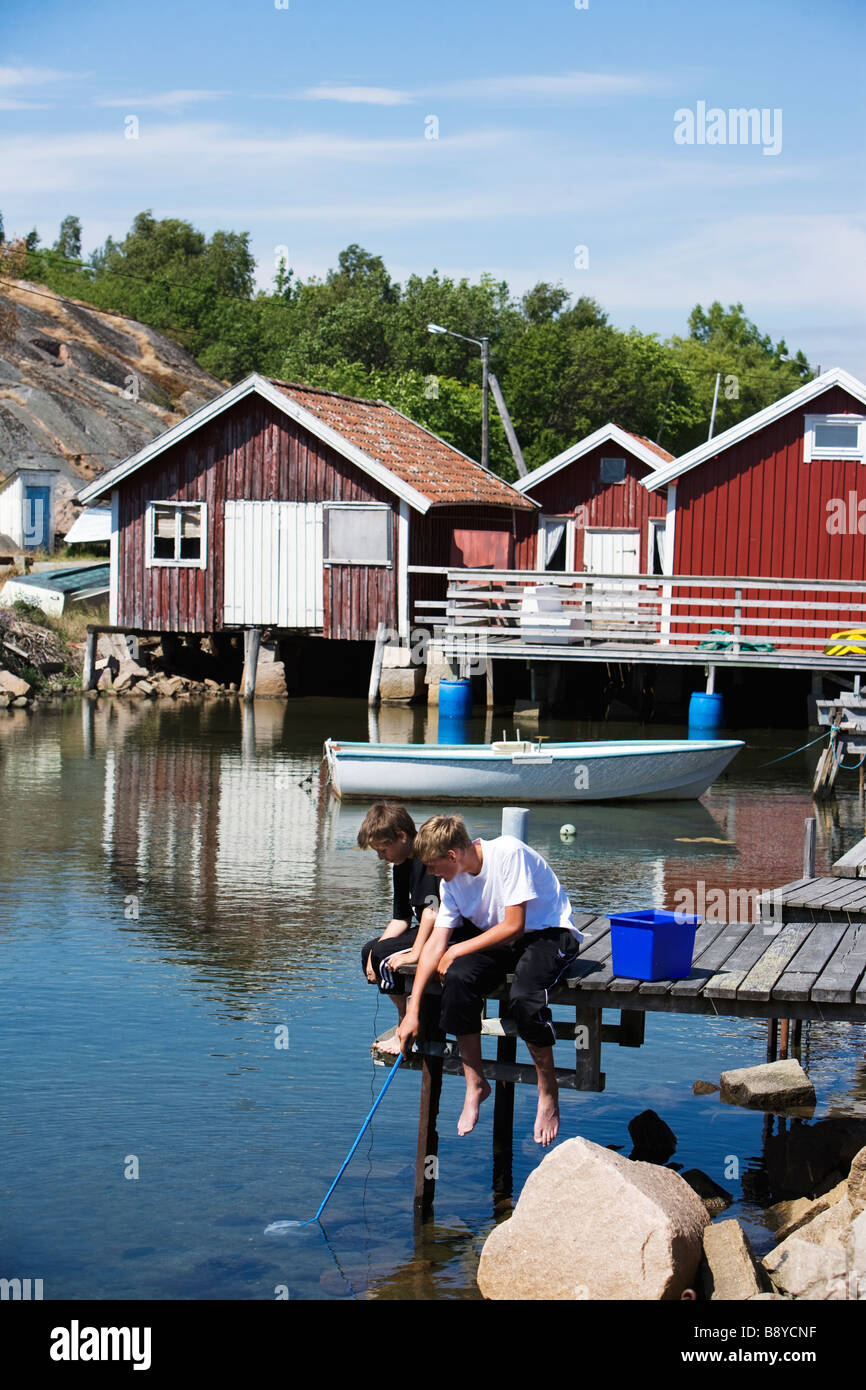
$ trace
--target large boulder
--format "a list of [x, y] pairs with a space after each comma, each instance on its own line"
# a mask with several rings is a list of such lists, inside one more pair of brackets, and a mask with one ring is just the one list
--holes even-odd
[[0, 669], [0, 689], [12, 697], [26, 697], [30, 692], [30, 683], [5, 669]]
[[483, 1296], [496, 1300], [646, 1300], [677, 1299], [693, 1285], [702, 1253], [703, 1231], [710, 1221], [700, 1199], [678, 1174], [667, 1168], [631, 1160], [584, 1139], [575, 1137], [554, 1149], [530, 1175], [511, 1218], [494, 1229], [483, 1246], [477, 1279]]
[[288, 693], [285, 672], [285, 666], [283, 662], [272, 660], [258, 663], [256, 673], [255, 698], [285, 698]]
[[634, 1146], [631, 1158], [664, 1164], [670, 1158], [677, 1148], [677, 1137], [668, 1125], [651, 1109], [647, 1109], [632, 1118], [627, 1125]]
[[117, 692], [129, 690], [138, 680], [145, 679], [150, 675], [149, 670], [130, 658], [118, 662], [118, 671], [113, 683]]
[[852, 1211], [847, 1197], [843, 1197], [790, 1235], [763, 1259], [763, 1264], [776, 1288], [789, 1296], [810, 1300], [837, 1300], [846, 1298], [847, 1249], [851, 1232]]
[[702, 1268], [702, 1284], [705, 1297], [714, 1301], [748, 1299], [764, 1291], [766, 1279], [753, 1253], [747, 1238], [739, 1222], [732, 1219], [707, 1226], [703, 1240], [705, 1263]]
[[855, 1217], [866, 1209], [866, 1147], [863, 1147], [853, 1158], [847, 1180], [847, 1194]]
[[422, 695], [424, 690], [424, 668], [419, 666], [411, 666], [406, 668], [384, 668], [381, 673], [379, 691], [380, 700], [384, 703], [397, 702], [401, 703], [414, 701]]
[[722, 1101], [744, 1106], [769, 1110], [787, 1109], [793, 1107], [814, 1107], [816, 1100], [814, 1087], [798, 1061], [794, 1058], [727, 1071], [720, 1076]]

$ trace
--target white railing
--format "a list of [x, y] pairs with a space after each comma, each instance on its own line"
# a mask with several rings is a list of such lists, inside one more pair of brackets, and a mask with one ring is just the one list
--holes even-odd
[[763, 577], [622, 575], [528, 571], [500, 571], [410, 567], [410, 573], [443, 575], [447, 582], [446, 599], [416, 601], [415, 620], [432, 626], [447, 643], [460, 638], [486, 639], [495, 645], [526, 643], [537, 645], [572, 645], [659, 646], [697, 650], [708, 659], [713, 650], [736, 655], [765, 650], [821, 656], [832, 633], [866, 625], [866, 583], [767, 578]]

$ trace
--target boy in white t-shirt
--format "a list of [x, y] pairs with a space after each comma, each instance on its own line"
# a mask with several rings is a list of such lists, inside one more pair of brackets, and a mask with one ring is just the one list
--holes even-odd
[[559, 1126], [558, 1092], [553, 1061], [554, 1028], [546, 994], [575, 958], [582, 936], [574, 924], [571, 905], [555, 874], [542, 856], [512, 836], [472, 841], [461, 816], [437, 816], [423, 824], [415, 840], [414, 853], [441, 882], [440, 907], [432, 933], [419, 961], [413, 989], [398, 1034], [405, 1054], [418, 1034], [420, 1000], [432, 975], [439, 974], [443, 989], [440, 1023], [443, 1031], [457, 1036], [466, 1082], [466, 1099], [458, 1124], [458, 1135], [468, 1134], [476, 1125], [480, 1106], [491, 1092], [482, 1070], [480, 1034], [482, 998], [514, 971], [507, 1007], [536, 1064], [539, 1098], [534, 1133], [535, 1141], [546, 1146], [556, 1138]]

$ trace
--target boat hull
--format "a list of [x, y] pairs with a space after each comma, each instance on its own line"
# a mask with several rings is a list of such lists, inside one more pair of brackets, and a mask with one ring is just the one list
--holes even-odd
[[392, 798], [425, 801], [493, 801], [509, 803], [695, 799], [702, 795], [744, 745], [738, 740], [619, 741], [544, 745], [537, 751], [513, 755], [499, 755], [486, 745], [377, 745], [328, 742], [324, 745], [335, 792], [343, 799]]

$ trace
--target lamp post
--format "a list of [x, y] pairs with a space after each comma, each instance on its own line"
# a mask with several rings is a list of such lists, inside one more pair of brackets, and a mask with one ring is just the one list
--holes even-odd
[[489, 339], [486, 335], [480, 339], [475, 339], [455, 332], [437, 324], [428, 323], [428, 332], [436, 334], [446, 334], [479, 346], [481, 350], [482, 366], [482, 436], [481, 463], [484, 468], [488, 468], [489, 464]]

